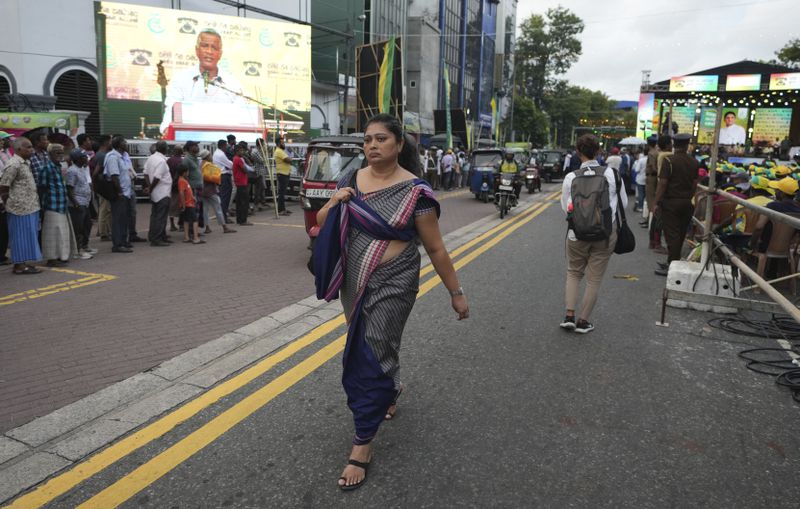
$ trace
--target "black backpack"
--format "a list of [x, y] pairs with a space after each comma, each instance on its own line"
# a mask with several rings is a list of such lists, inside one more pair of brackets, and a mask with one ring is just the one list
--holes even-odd
[[612, 210], [609, 196], [609, 186], [604, 174], [607, 168], [603, 166], [591, 168], [594, 174], [590, 175], [586, 174], [587, 169], [579, 169], [574, 172], [575, 176], [571, 185], [571, 196], [573, 208], [569, 217], [569, 225], [578, 240], [593, 242], [604, 240], [608, 240], [612, 232], [613, 223]]

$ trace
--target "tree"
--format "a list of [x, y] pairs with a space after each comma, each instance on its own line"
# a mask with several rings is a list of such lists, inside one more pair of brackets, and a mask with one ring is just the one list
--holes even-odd
[[517, 42], [516, 55], [516, 82], [520, 91], [527, 97], [531, 98], [536, 106], [541, 108], [545, 92], [552, 83], [554, 76], [565, 73], [578, 59], [582, 51], [582, 45], [578, 36], [584, 29], [583, 21], [568, 9], [561, 6], [547, 10], [544, 16], [535, 13], [521, 23], [521, 33]]
[[507, 117], [503, 127], [505, 131], [515, 130], [518, 136], [518, 140], [531, 142], [536, 147], [540, 147], [546, 145], [548, 141], [548, 133], [550, 121], [548, 116], [537, 107], [533, 101], [529, 98], [517, 95], [514, 99], [514, 109], [513, 126], [509, 126], [510, 118]]
[[563, 147], [569, 146], [571, 140], [573, 128], [580, 127], [606, 127], [626, 125], [625, 112], [616, 109], [616, 101], [610, 99], [605, 93], [571, 85], [565, 81], [558, 79], [544, 96], [544, 110], [550, 115], [554, 144]]
[[796, 67], [800, 66], [800, 38], [796, 38], [789, 41], [785, 46], [775, 53], [778, 58], [778, 61], [783, 65], [792, 67]]

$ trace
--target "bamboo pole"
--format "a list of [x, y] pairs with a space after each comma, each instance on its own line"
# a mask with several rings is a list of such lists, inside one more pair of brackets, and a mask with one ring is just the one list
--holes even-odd
[[709, 163], [709, 182], [708, 189], [709, 193], [706, 198], [706, 213], [704, 223], [704, 233], [706, 237], [701, 253], [701, 266], [704, 267], [711, 251], [712, 243], [710, 234], [712, 225], [713, 205], [713, 196], [716, 190], [716, 168], [717, 164], [719, 147], [718, 142], [721, 125], [722, 100], [717, 105], [714, 131], [711, 148], [711, 155]]

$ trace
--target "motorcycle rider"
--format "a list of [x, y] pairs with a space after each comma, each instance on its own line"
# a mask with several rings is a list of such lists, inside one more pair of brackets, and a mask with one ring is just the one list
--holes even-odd
[[518, 165], [514, 158], [514, 154], [511, 152], [506, 152], [504, 160], [499, 169], [501, 174], [512, 174], [512, 181], [516, 198], [519, 199], [522, 185], [521, 180], [517, 178], [520, 170]]

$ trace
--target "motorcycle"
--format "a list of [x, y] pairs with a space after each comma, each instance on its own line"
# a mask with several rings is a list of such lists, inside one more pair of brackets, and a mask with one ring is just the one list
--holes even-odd
[[539, 170], [534, 166], [529, 166], [525, 171], [525, 177], [526, 187], [529, 193], [534, 193], [536, 189], [541, 193], [541, 178], [539, 174]]
[[504, 218], [511, 208], [518, 205], [518, 195], [521, 189], [521, 184], [519, 174], [503, 173], [499, 173], [495, 175], [495, 188], [496, 190], [494, 202], [500, 213], [500, 219]]

